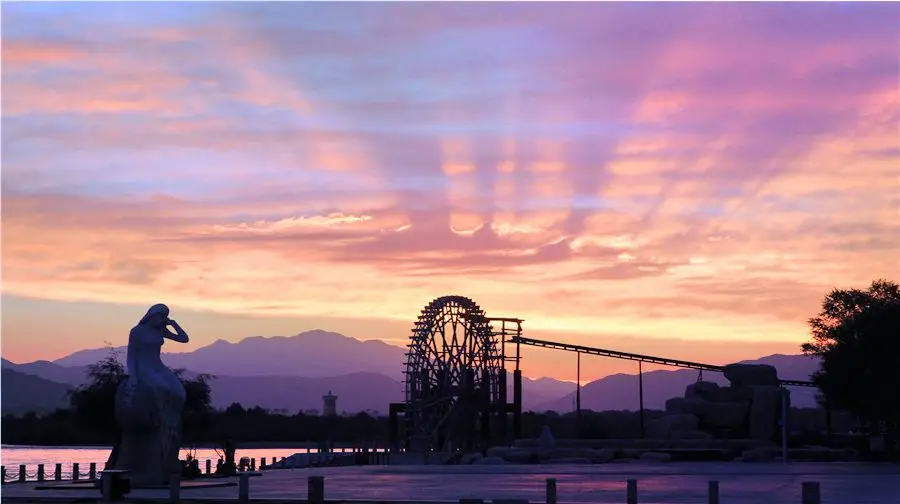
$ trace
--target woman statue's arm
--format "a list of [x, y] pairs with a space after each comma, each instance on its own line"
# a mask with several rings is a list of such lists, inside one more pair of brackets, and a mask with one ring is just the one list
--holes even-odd
[[167, 329], [163, 331], [165, 337], [174, 341], [182, 343], [186, 343], [189, 342], [189, 337], [186, 332], [182, 329], [176, 321], [169, 319], [168, 321], [168, 325], [175, 329], [175, 333]]

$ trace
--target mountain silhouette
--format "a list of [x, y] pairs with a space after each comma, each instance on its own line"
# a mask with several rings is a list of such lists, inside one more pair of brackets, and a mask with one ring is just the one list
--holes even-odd
[[3, 414], [20, 415], [31, 412], [39, 414], [51, 412], [58, 408], [68, 406], [68, 392], [72, 389], [71, 385], [54, 382], [34, 375], [25, 373], [6, 367], [5, 359], [2, 371], [2, 385], [0, 385], [0, 401]]
[[[189, 369], [196, 372], [233, 376], [299, 376], [312, 378], [337, 376], [359, 372], [377, 373], [399, 380], [401, 379], [406, 349], [375, 340], [362, 341], [337, 333], [320, 330], [312, 330], [288, 337], [283, 336], [265, 337], [260, 336], [248, 337], [234, 343], [219, 339], [211, 344], [189, 352], [164, 352], [162, 358], [169, 367]], [[53, 362], [66, 367], [89, 365], [109, 356], [109, 348], [78, 351]], [[124, 358], [125, 346], [112, 349]], [[170, 349], [177, 345], [167, 343], [164, 347]]]
[[[330, 389], [338, 396], [338, 411], [354, 412], [372, 410], [386, 413], [389, 403], [402, 401], [404, 396], [403, 373], [406, 349], [379, 341], [362, 341], [333, 332], [315, 330], [288, 337], [249, 337], [234, 343], [221, 340], [189, 352], [163, 354], [162, 359], [168, 366], [187, 370], [187, 377], [203, 372], [217, 376], [211, 383], [213, 405], [219, 409], [237, 401], [247, 408], [257, 406], [294, 413], [300, 410], [321, 409], [323, 395]], [[52, 362], [44, 361], [16, 364], [3, 359], [3, 368], [35, 376], [63, 386], [78, 386], [86, 381], [86, 367], [109, 356], [110, 348], [81, 350]], [[617, 374], [598, 379], [582, 387], [582, 408], [596, 410], [634, 410], [638, 408], [637, 375]], [[523, 378], [523, 409], [538, 411], [553, 410], [563, 412], [574, 410], [575, 384], [550, 378]], [[697, 379], [697, 372], [692, 370], [661, 370], [644, 373], [644, 403], [647, 408], [663, 409], [666, 399], [683, 395], [685, 387]], [[782, 378], [804, 380], [819, 367], [817, 360], [801, 355], [781, 355], [777, 354], [746, 362], [773, 364]], [[813, 405], [814, 389], [794, 389], [791, 396], [794, 406]], [[19, 392], [5, 386], [3, 404], [7, 403], [7, 392], [11, 401], [19, 401]], [[704, 379], [723, 384], [727, 381], [718, 373], [704, 373]], [[125, 347], [114, 348], [124, 362]], [[512, 376], [508, 382], [508, 397], [512, 402]]]

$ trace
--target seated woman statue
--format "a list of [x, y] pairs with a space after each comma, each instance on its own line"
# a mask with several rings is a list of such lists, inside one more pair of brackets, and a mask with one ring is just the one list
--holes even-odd
[[[116, 419], [121, 431], [121, 438], [110, 457], [110, 467], [114, 469], [127, 469], [133, 486], [152, 486], [167, 484], [170, 474], [181, 472], [178, 457], [181, 433], [181, 416], [185, 401], [186, 393], [179, 377], [163, 364], [160, 355], [165, 338], [185, 344], [190, 338], [177, 323], [169, 318], [169, 308], [163, 304], [156, 304], [150, 308], [141, 320], [130, 332], [127, 350], [127, 365], [128, 377], [118, 388], [116, 398]], [[170, 325], [174, 331], [168, 329]]]

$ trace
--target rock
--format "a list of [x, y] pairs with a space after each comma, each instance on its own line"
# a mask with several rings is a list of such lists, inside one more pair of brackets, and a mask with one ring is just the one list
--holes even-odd
[[632, 448], [624, 448], [619, 451], [618, 455], [624, 459], [636, 459], [640, 457], [643, 452], [640, 450]]
[[551, 459], [546, 463], [553, 464], [590, 464], [591, 460], [584, 458], [572, 457], [568, 458]]
[[690, 384], [686, 388], [684, 397], [688, 400], [696, 398], [700, 398], [704, 400], [711, 401], [715, 400], [716, 397], [719, 390], [718, 384], [706, 381], [701, 381]]
[[671, 414], [648, 422], [647, 427], [647, 436], [653, 439], [669, 439], [673, 438], [673, 431], [690, 430], [696, 430], [698, 426], [698, 417], [693, 414]]
[[606, 463], [612, 461], [616, 456], [617, 449], [610, 448], [603, 448], [598, 450], [594, 450], [594, 455], [590, 459], [592, 463]]
[[466, 453], [461, 457], [460, 462], [461, 465], [467, 465], [476, 464], [483, 456], [479, 453]]
[[729, 364], [724, 367], [723, 371], [724, 375], [734, 387], [751, 386], [779, 386], [780, 382], [778, 378], [775, 366], [760, 364]]
[[668, 414], [674, 414], [683, 413], [683, 405], [686, 399], [679, 397], [669, 398], [665, 403], [665, 412]]
[[669, 439], [686, 440], [710, 440], [714, 438], [714, 436], [707, 432], [695, 429], [693, 430], [683, 430], [673, 431]]
[[653, 452], [646, 452], [641, 455], [639, 460], [642, 462], [671, 462], [671, 455], [667, 453]]
[[692, 400], [684, 402], [684, 408], [686, 412], [696, 415], [700, 420], [702, 424], [710, 427], [725, 428], [739, 428], [744, 426], [746, 421], [750, 405], [749, 403], [742, 403], [722, 402], [716, 403], [699, 400]]
[[493, 456], [490, 456], [481, 458], [474, 462], [475, 464], [480, 465], [502, 465], [507, 463], [501, 458]]
[[775, 436], [781, 409], [781, 388], [776, 386], [752, 386], [753, 396], [750, 409], [749, 426], [749, 434], [752, 439], [763, 441], [771, 440]]
[[556, 446], [556, 441], [548, 425], [544, 425], [541, 433], [537, 441], [537, 447], [546, 449], [547, 448], [552, 448]]
[[[518, 448], [508, 448], [496, 455], [508, 462], [515, 463], [531, 463], [537, 461], [537, 456], [535, 452], [531, 450]], [[490, 450], [487, 455], [491, 456]]]
[[776, 455], [771, 449], [761, 448], [749, 449], [742, 452], [740, 459], [743, 462], [768, 462], [774, 460]]
[[752, 400], [753, 392], [751, 387], [747, 386], [735, 387], [728, 386], [722, 387], [718, 390], [718, 402], [749, 402]]

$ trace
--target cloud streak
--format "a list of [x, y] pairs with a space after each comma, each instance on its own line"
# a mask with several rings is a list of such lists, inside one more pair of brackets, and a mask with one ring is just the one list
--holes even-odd
[[[564, 331], [576, 342], [601, 344], [604, 338], [802, 341], [805, 321], [830, 286], [858, 285], [900, 273], [900, 96], [896, 38], [900, 7], [886, 4], [683, 5], [605, 4], [197, 4], [168, 12], [151, 5], [13, 4], [3, 5], [3, 293], [59, 301], [142, 303], [160, 300], [197, 310], [285, 317], [364, 317], [411, 321], [428, 300], [451, 291], [473, 297], [490, 312], [521, 316], [537, 330]], [[38, 354], [19, 327], [5, 330], [4, 345], [23, 355]]]

